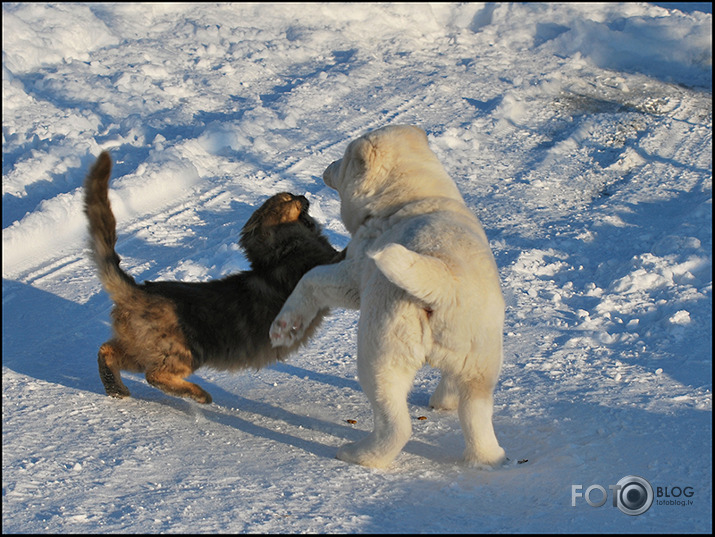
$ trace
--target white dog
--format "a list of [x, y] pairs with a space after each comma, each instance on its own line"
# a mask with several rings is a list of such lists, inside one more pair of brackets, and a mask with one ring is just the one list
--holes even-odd
[[374, 431], [363, 440], [340, 447], [337, 458], [371, 467], [384, 467], [392, 463], [412, 434], [406, 399], [417, 371], [426, 363], [441, 370], [443, 376], [429, 404], [436, 408], [457, 409], [466, 443], [465, 460], [475, 466], [493, 466], [503, 462], [505, 455], [497, 440], [492, 425], [493, 400], [492, 395], [502, 363], [502, 334], [505, 308], [499, 282], [497, 268], [481, 224], [465, 204], [457, 188], [428, 145], [426, 134], [419, 128], [401, 125], [378, 129], [351, 142], [342, 159], [332, 163], [322, 175], [326, 184], [340, 193], [342, 220], [352, 236], [345, 259], [339, 263], [315, 267], [303, 276], [271, 326], [270, 336], [274, 346], [291, 345], [321, 309], [339, 307], [360, 309], [357, 364], [360, 383], [374, 410]]

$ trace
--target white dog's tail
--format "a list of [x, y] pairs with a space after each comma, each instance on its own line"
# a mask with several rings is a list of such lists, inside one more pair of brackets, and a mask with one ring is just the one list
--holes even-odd
[[420, 254], [410, 250], [398, 244], [392, 243], [377, 252], [369, 252], [368, 256], [374, 260], [379, 270], [395, 285], [403, 289], [431, 307], [449, 306], [455, 302], [457, 290], [457, 283], [453, 272], [446, 263], [435, 257]]

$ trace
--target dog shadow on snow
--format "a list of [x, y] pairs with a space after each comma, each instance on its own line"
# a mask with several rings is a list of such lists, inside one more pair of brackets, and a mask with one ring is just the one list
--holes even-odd
[[[187, 412], [193, 416], [196, 412], [201, 413], [206, 419], [248, 434], [298, 448], [320, 457], [335, 458], [338, 447], [346, 442], [356, 442], [367, 436], [371, 428], [368, 424], [354, 425], [322, 419], [292, 412], [279, 406], [258, 400], [248, 399], [224, 389], [203, 379], [202, 384], [207, 386], [219, 408], [212, 405], [204, 406], [185, 401]], [[433, 445], [417, 440], [413, 436], [402, 451], [431, 460], [445, 460], [444, 446]], [[264, 421], [265, 417], [277, 423], [277, 427], [285, 423], [293, 428], [305, 431], [304, 436], [325, 435], [335, 437], [337, 441], [326, 444], [277, 430], [271, 426], [259, 425], [256, 421]], [[342, 388], [348, 383], [359, 391], [358, 382], [320, 373], [319, 377], [321, 381]], [[258, 417], [254, 421], [239, 415], [249, 413]], [[456, 461], [459, 457], [462, 450], [457, 450], [452, 454]], [[302, 372], [308, 371], [301, 368], [296, 368]], [[297, 382], [305, 376], [301, 374]]]
[[[96, 352], [99, 346], [111, 334], [108, 322], [111, 305], [106, 296], [95, 295], [86, 304], [79, 304], [21, 282], [3, 279], [2, 286], [2, 365], [17, 373], [49, 383], [99, 394], [105, 394], [97, 372]], [[100, 322], [102, 304], [106, 302], [105, 323]]]
[[[97, 349], [110, 335], [109, 315], [112, 305], [108, 298], [101, 293], [93, 296], [86, 304], [79, 304], [21, 282], [3, 279], [2, 288], [2, 336], [3, 366], [19, 374], [51, 384], [91, 393], [106, 397], [97, 369]], [[294, 413], [275, 404], [249, 399], [228, 391], [202, 377], [199, 381], [213, 396], [215, 405], [202, 405], [167, 395], [149, 386], [138, 375], [128, 374], [125, 379], [135, 399], [154, 404], [167, 405], [195, 419], [198, 413], [211, 421], [245, 433], [297, 448], [320, 457], [334, 458], [338, 446], [345, 442], [355, 442], [366, 436], [369, 431], [354, 426]], [[280, 372], [297, 377], [294, 381], [299, 382], [304, 378], [341, 388], [361, 389], [357, 381], [310, 370], [284, 362], [271, 366]], [[444, 459], [439, 447], [412, 439], [403, 450], [429, 459]], [[305, 436], [313, 434], [333, 436], [338, 439], [333, 446], [277, 430], [281, 423], [308, 431]], [[267, 420], [276, 423], [276, 427], [261, 425]], [[252, 375], [251, 370], [234, 374]]]
[[[323, 458], [335, 458], [338, 447], [347, 442], [355, 442], [367, 436], [370, 431], [369, 424], [349, 425], [345, 420], [331, 421], [290, 411], [283, 407], [260, 400], [245, 398], [201, 377], [198, 381], [212, 395], [213, 404], [203, 405], [184, 399], [169, 396], [141, 382], [136, 382], [131, 388], [134, 397], [167, 406], [185, 414], [193, 423], [199, 415], [209, 421], [234, 429], [243, 433], [293, 447]], [[454, 450], [452, 454], [445, 454], [443, 446], [433, 445], [417, 440], [413, 437], [402, 451], [430, 460], [441, 461], [457, 461], [463, 448]], [[283, 363], [272, 366], [281, 370], [285, 368], [301, 382], [305, 376], [341, 388], [348, 386], [360, 392], [359, 384], [355, 381], [309, 370]], [[330, 436], [336, 439], [327, 443], [309, 439], [310, 436]], [[304, 431], [301, 436], [284, 431], [284, 425]], [[251, 374], [250, 370], [236, 374]], [[266, 420], [273, 423], [265, 426]], [[126, 378], [131, 383], [131, 376]]]

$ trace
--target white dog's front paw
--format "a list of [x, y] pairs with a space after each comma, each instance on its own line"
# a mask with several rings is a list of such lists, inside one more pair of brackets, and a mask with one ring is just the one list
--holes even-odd
[[503, 464], [506, 460], [506, 455], [504, 449], [497, 445], [496, 447], [490, 450], [483, 450], [480, 452], [476, 453], [466, 449], [464, 456], [465, 461], [469, 466], [485, 470], [491, 470]]
[[453, 379], [447, 375], [443, 374], [435, 391], [429, 401], [429, 407], [440, 410], [453, 410], [457, 408], [459, 403], [459, 394], [457, 385]]
[[290, 346], [300, 339], [305, 331], [306, 324], [303, 318], [296, 312], [289, 311], [280, 313], [273, 322], [270, 329], [270, 339], [273, 347], [286, 346]]
[[456, 394], [450, 394], [439, 391], [436, 391], [431, 397], [429, 401], [429, 406], [434, 409], [439, 410], [453, 410], [457, 408], [459, 403], [459, 396]]
[[371, 437], [370, 436], [358, 442], [346, 444], [340, 447], [335, 458], [351, 463], [373, 468], [386, 468], [391, 464], [399, 452], [399, 448], [397, 451], [383, 452], [376, 450], [371, 441]]
[[376, 460], [372, 453], [370, 453], [360, 446], [360, 442], [346, 444], [340, 447], [337, 453], [336, 458], [343, 461], [369, 467], [385, 467], [389, 462], [387, 464], [381, 463], [383, 461]]

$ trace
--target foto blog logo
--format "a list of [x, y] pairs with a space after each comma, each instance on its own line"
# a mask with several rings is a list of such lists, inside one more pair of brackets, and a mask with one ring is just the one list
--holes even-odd
[[[642, 477], [629, 475], [619, 480], [617, 484], [608, 486], [612, 496], [613, 507], [617, 507], [622, 512], [631, 516], [641, 515], [651, 507], [654, 499], [654, 490], [648, 481]], [[575, 508], [577, 499], [582, 498], [592, 507], [600, 507], [606, 503], [608, 496], [606, 489], [601, 485], [596, 484], [589, 486], [584, 492], [582, 485], [572, 485], [571, 504]]]

